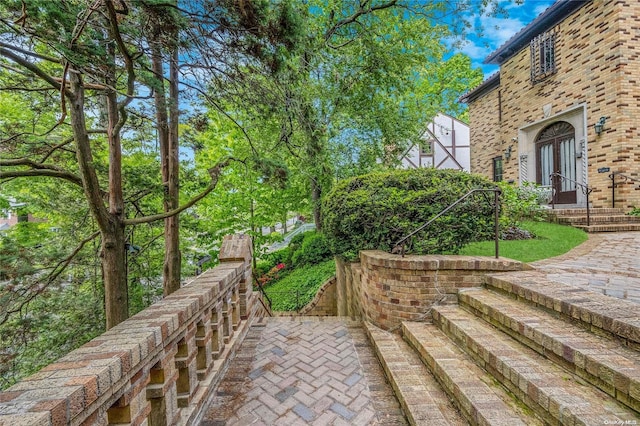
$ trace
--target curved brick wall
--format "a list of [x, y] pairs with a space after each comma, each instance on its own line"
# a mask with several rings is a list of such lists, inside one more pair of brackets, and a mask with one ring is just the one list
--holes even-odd
[[[379, 327], [387, 330], [397, 326], [403, 321], [423, 321], [428, 314], [430, 306], [437, 301], [454, 300], [458, 289], [481, 286], [484, 273], [520, 270], [529, 268], [526, 264], [505, 258], [496, 259], [488, 257], [430, 255], [426, 256], [401, 256], [378, 251], [361, 251], [360, 256], [360, 280], [345, 280], [343, 293], [354, 295], [349, 303], [352, 310], [360, 311], [360, 315]], [[349, 268], [340, 275], [344, 276], [355, 275]]]

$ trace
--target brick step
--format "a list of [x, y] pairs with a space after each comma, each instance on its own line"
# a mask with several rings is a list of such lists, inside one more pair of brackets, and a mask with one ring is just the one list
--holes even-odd
[[463, 425], [467, 424], [450, 402], [447, 396], [442, 390], [435, 379], [420, 360], [418, 356], [398, 335], [387, 332], [365, 321], [364, 327], [384, 370], [409, 421], [413, 425], [435, 424], [442, 425]]
[[[594, 225], [601, 224], [628, 223], [640, 223], [640, 217], [636, 216], [624, 215], [601, 215], [597, 216], [590, 216], [590, 224]], [[563, 216], [558, 218], [558, 223], [562, 224], [577, 225], [586, 225], [587, 221], [586, 216]]]
[[512, 297], [525, 301], [579, 323], [597, 333], [616, 337], [623, 340], [630, 347], [640, 350], [640, 305], [629, 301], [616, 298], [590, 291], [585, 288], [552, 281], [548, 279], [544, 273], [536, 271], [523, 271], [498, 274], [488, 274], [485, 278], [485, 284], [488, 288], [502, 292]]
[[581, 377], [634, 410], [640, 412], [640, 354], [615, 340], [596, 335], [576, 325], [550, 315], [542, 310], [485, 289], [469, 289], [459, 292], [460, 306], [470, 311], [535, 351]]
[[[568, 216], [586, 216], [587, 212], [587, 208], [575, 208], [573, 209], [552, 209], [548, 210], [548, 213], [557, 217]], [[589, 211], [591, 216], [608, 215], [623, 215], [626, 211], [622, 208], [591, 208]]]
[[617, 402], [603, 392], [585, 383], [579, 378], [511, 338], [458, 306], [443, 306], [434, 308], [433, 313], [434, 323], [465, 350], [479, 365], [489, 372], [546, 422], [552, 424], [572, 425], [577, 424], [600, 424], [612, 422], [620, 424], [638, 419], [637, 413]]
[[408, 342], [419, 354], [421, 359], [429, 368], [448, 395], [453, 399], [469, 423], [473, 425], [539, 425], [543, 423], [532, 412], [526, 409], [501, 387], [495, 383], [494, 379], [485, 371], [480, 368], [435, 326], [430, 324], [414, 322], [403, 322], [403, 335]]
[[584, 225], [575, 225], [576, 228], [582, 229], [586, 232], [590, 233], [605, 232], [619, 232], [636, 231], [640, 231], [640, 223], [628, 223], [622, 224], [593, 225], [588, 226]]

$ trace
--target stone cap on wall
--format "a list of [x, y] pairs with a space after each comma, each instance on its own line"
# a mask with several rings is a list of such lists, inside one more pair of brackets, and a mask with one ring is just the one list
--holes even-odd
[[405, 255], [404, 257], [378, 250], [367, 250], [360, 252], [360, 259], [363, 264], [388, 268], [414, 270], [471, 270], [498, 271], [513, 271], [530, 270], [534, 268], [525, 263], [507, 258], [498, 258], [483, 256], [436, 255]]
[[235, 234], [231, 235], [226, 235], [222, 242], [219, 255], [220, 262], [234, 262], [238, 261], [243, 262], [247, 262], [251, 260], [252, 256], [252, 244], [250, 236], [243, 234]]

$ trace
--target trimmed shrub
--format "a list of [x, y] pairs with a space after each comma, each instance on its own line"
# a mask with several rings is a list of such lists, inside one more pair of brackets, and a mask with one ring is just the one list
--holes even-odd
[[299, 249], [295, 250], [292, 256], [292, 264], [296, 266], [309, 265], [317, 264], [332, 257], [332, 253], [326, 237], [322, 234], [314, 232], [302, 234], [305, 236]]
[[[546, 216], [545, 209], [540, 205], [548, 202], [548, 195], [545, 189], [533, 183], [526, 183], [521, 186], [516, 186], [505, 182], [501, 182], [497, 185], [502, 189], [501, 202], [501, 224], [505, 229], [514, 228], [518, 228], [522, 222], [526, 220], [541, 221], [545, 220]], [[509, 240], [514, 238], [505, 238]]]
[[[494, 188], [495, 184], [483, 177], [457, 171], [423, 168], [372, 173], [339, 182], [324, 200], [322, 205], [323, 229], [333, 253], [349, 260], [356, 260], [360, 250], [375, 249], [391, 251], [399, 240], [431, 219], [470, 190], [476, 188]], [[470, 242], [490, 238], [493, 231], [493, 218], [491, 205], [481, 193], [466, 200], [407, 242], [407, 251], [418, 254], [441, 253], [456, 253], [461, 247]], [[493, 200], [492, 194], [486, 194], [488, 200]]]

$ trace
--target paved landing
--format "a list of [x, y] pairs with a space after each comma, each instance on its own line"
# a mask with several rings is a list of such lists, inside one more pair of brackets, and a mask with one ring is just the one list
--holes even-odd
[[532, 263], [536, 269], [545, 273], [549, 279], [554, 281], [587, 288], [592, 291], [600, 292], [606, 295], [640, 303], [640, 232], [622, 232], [618, 233], [601, 233], [589, 235], [589, 240], [565, 255]]
[[215, 398], [210, 405], [201, 426], [289, 425], [407, 425], [391, 388], [387, 382], [360, 323], [342, 318], [310, 317], [281, 317], [265, 319], [263, 324], [253, 326], [219, 387]]

